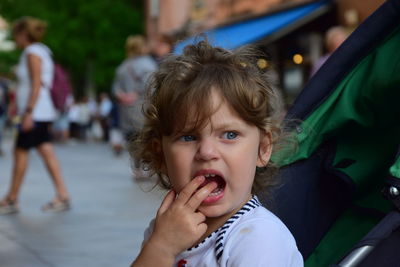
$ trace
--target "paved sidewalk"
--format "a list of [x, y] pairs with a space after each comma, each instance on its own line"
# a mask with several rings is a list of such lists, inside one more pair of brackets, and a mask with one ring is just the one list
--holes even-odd
[[[59, 266], [128, 266], [138, 253], [143, 235], [143, 230], [154, 215], [162, 199], [163, 193], [157, 190], [147, 193], [142, 190], [150, 189], [152, 184], [148, 182], [134, 183], [131, 177], [129, 157], [126, 152], [122, 157], [115, 158], [106, 144], [90, 143], [78, 143], [56, 146], [56, 151], [60, 161], [67, 185], [71, 194], [72, 206], [70, 211], [59, 213], [43, 213], [39, 208], [54, 196], [53, 187], [43, 164], [35, 151], [32, 151], [30, 163], [20, 197], [20, 213], [15, 215], [0, 215], [0, 266], [14, 267]], [[0, 158], [0, 197], [6, 192], [10, 180], [11, 166], [11, 141], [4, 143], [6, 155]]]

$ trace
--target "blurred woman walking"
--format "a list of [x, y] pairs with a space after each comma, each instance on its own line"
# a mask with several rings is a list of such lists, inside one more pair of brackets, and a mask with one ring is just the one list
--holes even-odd
[[70, 208], [68, 193], [62, 177], [60, 166], [51, 142], [51, 124], [56, 118], [56, 112], [51, 98], [50, 91], [54, 74], [54, 65], [51, 51], [47, 46], [40, 42], [45, 34], [46, 27], [46, 23], [38, 19], [31, 17], [23, 17], [15, 22], [13, 28], [13, 35], [17, 47], [23, 50], [16, 70], [16, 74], [18, 79], [17, 92], [17, 96], [18, 114], [20, 118], [20, 123], [14, 149], [14, 159], [11, 183], [7, 194], [0, 203], [0, 214], [18, 213], [18, 198], [21, 186], [27, 169], [29, 157], [29, 152], [31, 148], [36, 148], [44, 162], [51, 177], [55, 187], [56, 194], [55, 198], [42, 207], [44, 211], [62, 211]]

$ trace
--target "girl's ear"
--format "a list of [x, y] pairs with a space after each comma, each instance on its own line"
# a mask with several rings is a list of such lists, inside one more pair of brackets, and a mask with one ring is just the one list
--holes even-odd
[[272, 141], [272, 136], [270, 132], [261, 132], [261, 135], [259, 149], [258, 154], [257, 167], [265, 167], [268, 163], [270, 159], [272, 152], [272, 146], [273, 148]]
[[167, 171], [164, 158], [162, 147], [161, 140], [158, 139], [153, 141], [152, 148], [156, 155], [157, 155], [158, 165], [162, 174], [167, 174]]

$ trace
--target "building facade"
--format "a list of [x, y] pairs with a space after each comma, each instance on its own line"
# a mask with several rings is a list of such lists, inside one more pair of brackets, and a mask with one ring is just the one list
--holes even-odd
[[[146, 0], [146, 33], [150, 41], [157, 39], [160, 35], [169, 36], [173, 39], [180, 39], [201, 32], [205, 30], [232, 23], [245, 20], [250, 18], [285, 9], [298, 5], [313, 2], [312, 0]], [[385, 1], [383, 0], [339, 0], [331, 2], [336, 2], [338, 7], [337, 12], [338, 18], [341, 24], [350, 24], [359, 23], [367, 17], [378, 7]]]
[[[271, 57], [271, 66], [274, 66], [279, 82], [278, 87], [282, 88], [282, 93], [289, 104], [310, 77], [311, 68], [322, 55], [326, 52], [324, 46], [324, 34], [333, 25], [343, 25], [349, 29], [353, 29], [385, 1], [383, 0], [333, 0], [329, 3], [332, 8], [327, 12], [311, 19], [305, 24], [283, 33], [273, 40], [267, 38], [260, 40], [261, 46]], [[158, 47], [160, 38], [168, 37], [172, 44], [176, 42], [205, 31], [223, 26], [240, 23], [252, 19], [282, 12], [319, 1], [305, 0], [146, 0], [146, 32], [151, 47]]]

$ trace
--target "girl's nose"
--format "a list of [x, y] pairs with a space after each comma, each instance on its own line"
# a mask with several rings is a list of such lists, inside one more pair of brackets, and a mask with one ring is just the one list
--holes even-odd
[[204, 139], [199, 142], [199, 144], [198, 149], [195, 158], [197, 159], [195, 160], [206, 161], [212, 160], [218, 158], [218, 151], [216, 145], [217, 144], [214, 144], [212, 140], [208, 139]]

